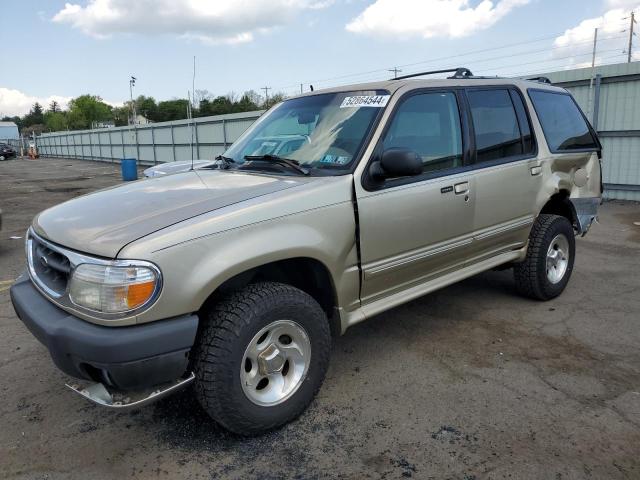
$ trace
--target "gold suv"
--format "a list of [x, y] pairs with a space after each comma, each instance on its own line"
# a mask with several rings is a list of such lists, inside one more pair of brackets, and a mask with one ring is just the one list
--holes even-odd
[[[489, 269], [512, 266], [517, 290], [529, 297], [545, 301], [562, 294], [571, 276], [576, 250], [575, 237], [587, 233], [601, 199], [601, 146], [596, 134], [570, 94], [542, 79], [522, 80], [475, 77], [466, 69], [457, 69], [446, 79], [403, 78], [318, 91], [287, 99], [270, 110], [209, 166], [128, 184], [80, 197], [42, 212], [33, 221], [26, 240], [27, 271], [10, 289], [17, 315], [47, 348], [59, 369], [84, 381], [69, 386], [87, 399], [112, 408], [138, 407], [193, 383], [198, 400], [213, 419], [234, 432], [250, 435], [277, 427], [300, 415], [319, 389], [328, 366], [332, 339], [354, 324], [430, 292]], [[282, 138], [291, 139], [284, 150]]]

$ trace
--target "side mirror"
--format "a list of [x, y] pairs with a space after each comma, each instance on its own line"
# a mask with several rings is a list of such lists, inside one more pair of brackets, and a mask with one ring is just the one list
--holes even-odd
[[379, 161], [374, 162], [371, 166], [370, 173], [373, 178], [380, 180], [387, 178], [393, 178], [420, 175], [423, 171], [423, 166], [421, 157], [415, 152], [411, 150], [403, 148], [390, 148], [383, 152]]

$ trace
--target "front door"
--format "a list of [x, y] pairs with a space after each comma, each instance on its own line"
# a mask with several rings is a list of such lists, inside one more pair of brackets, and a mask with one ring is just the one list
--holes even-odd
[[375, 151], [379, 153], [390, 148], [405, 148], [417, 152], [423, 160], [423, 171], [421, 175], [386, 180], [376, 185], [358, 186], [357, 191], [363, 279], [361, 300], [364, 305], [424, 283], [433, 278], [463, 267], [472, 242], [475, 191], [473, 178], [466, 167], [465, 140], [466, 124], [461, 116], [457, 92], [426, 90], [406, 96], [400, 100]]

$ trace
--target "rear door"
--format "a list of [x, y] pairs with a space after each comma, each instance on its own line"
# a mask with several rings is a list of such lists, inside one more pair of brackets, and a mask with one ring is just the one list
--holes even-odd
[[466, 95], [472, 120], [472, 135], [476, 146], [473, 161], [473, 177], [476, 193], [474, 205], [474, 238], [470, 262], [475, 263], [507, 251], [522, 247], [526, 244], [533, 221], [537, 195], [540, 190], [542, 181], [540, 162], [537, 157], [537, 147], [527, 110], [520, 90], [510, 86], [467, 88]]
[[356, 186], [361, 244], [361, 258], [363, 271], [362, 302], [364, 306], [377, 300], [411, 288], [464, 266], [472, 240], [474, 205], [474, 192], [473, 179], [468, 173], [468, 123], [466, 115], [461, 115], [463, 98], [461, 91], [449, 90], [410, 91], [399, 100], [374, 151], [373, 161], [387, 148], [405, 148], [417, 152], [423, 160], [423, 172], [419, 176], [390, 179], [377, 184], [367, 180], [366, 170], [361, 184]]

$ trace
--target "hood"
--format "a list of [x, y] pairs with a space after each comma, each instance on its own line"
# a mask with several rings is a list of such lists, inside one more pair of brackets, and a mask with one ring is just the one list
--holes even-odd
[[237, 203], [290, 188], [310, 181], [306, 179], [291, 177], [276, 177], [230, 172], [200, 170], [139, 181], [100, 191], [65, 202], [42, 212], [33, 220], [33, 227], [37, 234], [55, 243], [82, 252], [112, 258], [127, 244], [152, 233], [187, 219]]
[[184, 172], [191, 170], [192, 168], [196, 169], [215, 164], [217, 161], [209, 160], [194, 160], [193, 162], [189, 161], [169, 162], [161, 164], [145, 169], [143, 173], [145, 177], [152, 177]]

